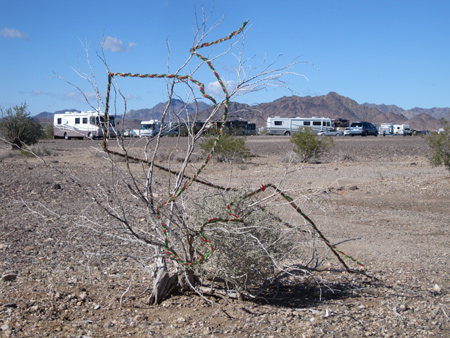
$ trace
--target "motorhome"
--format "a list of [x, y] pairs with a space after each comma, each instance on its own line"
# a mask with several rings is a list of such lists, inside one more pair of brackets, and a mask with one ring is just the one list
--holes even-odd
[[330, 118], [320, 117], [305, 118], [301, 117], [290, 118], [272, 117], [274, 118], [269, 117], [267, 120], [267, 133], [273, 135], [286, 135], [288, 136], [304, 128], [311, 128], [313, 132], [317, 133], [321, 131], [326, 131], [333, 128], [332, 121]]
[[[67, 139], [76, 138], [89, 138], [91, 139], [103, 137], [103, 128], [107, 122], [101, 112], [88, 111], [86, 112], [66, 112], [62, 114], [54, 114], [54, 138], [63, 138]], [[116, 137], [115, 126], [115, 121], [114, 116], [110, 116], [108, 120], [109, 123], [106, 129], [109, 137]]]
[[256, 124], [257, 123], [248, 123], [247, 135], [257, 135]]
[[161, 128], [161, 122], [158, 120], [151, 120], [147, 121], [143, 121], [141, 122], [141, 126], [139, 132], [139, 136], [142, 137], [155, 137], [160, 132]]
[[393, 131], [394, 135], [401, 135], [405, 136], [407, 135], [411, 136], [412, 134], [412, 132], [409, 125], [403, 124], [399, 125], [393, 125]]
[[[225, 131], [228, 133], [235, 135], [252, 135], [256, 134], [256, 124], [252, 124], [247, 121], [243, 120], [230, 120], [225, 122]], [[210, 127], [214, 127], [219, 130], [222, 126], [222, 121], [217, 121], [219, 122], [212, 122]]]
[[392, 135], [394, 132], [394, 125], [392, 124], [386, 123], [382, 123], [379, 128], [379, 135], [384, 135], [382, 136], [388, 135]]
[[347, 119], [338, 118], [333, 120], [332, 121], [333, 125], [335, 129], [339, 131], [344, 132], [346, 128], [350, 127], [350, 121]]

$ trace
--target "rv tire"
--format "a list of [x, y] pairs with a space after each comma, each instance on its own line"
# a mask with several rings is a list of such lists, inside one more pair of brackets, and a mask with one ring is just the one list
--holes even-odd
[[287, 131], [283, 134], [286, 136], [290, 136], [292, 134], [288, 131]]
[[92, 141], [93, 137], [93, 135], [90, 131], [87, 136], [89, 140], [90, 138]]
[[69, 140], [68, 134], [66, 133], [64, 133], [64, 138], [65, 140]]

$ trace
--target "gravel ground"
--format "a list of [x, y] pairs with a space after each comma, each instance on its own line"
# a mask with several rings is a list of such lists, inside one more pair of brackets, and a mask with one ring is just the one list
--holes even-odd
[[[211, 163], [201, 177], [215, 182], [256, 189], [262, 184], [275, 183], [295, 198], [296, 202], [317, 224], [330, 241], [365, 265], [368, 277], [330, 270], [319, 273], [320, 284], [283, 286], [273, 298], [251, 302], [231, 300], [217, 300], [214, 306], [195, 295], [176, 295], [157, 306], [148, 306], [141, 295], [151, 279], [125, 256], [129, 246], [114, 247], [118, 254], [99, 258], [91, 253], [103, 250], [104, 243], [96, 243], [89, 229], [77, 229], [68, 218], [87, 214], [90, 203], [83, 192], [67, 175], [78, 178], [94, 189], [112, 170], [99, 151], [101, 141], [57, 140], [43, 141], [36, 145], [47, 165], [38, 159], [17, 154], [4, 145], [0, 145], [0, 256], [0, 332], [3, 337], [329, 337], [373, 336], [378, 337], [450, 337], [449, 257], [450, 253], [450, 175], [444, 168], [431, 168], [426, 159], [427, 146], [420, 137], [335, 138], [335, 149], [319, 163], [305, 164], [289, 161], [292, 145], [287, 137], [248, 137], [247, 144], [254, 156], [246, 161], [237, 163]], [[177, 142], [175, 138], [164, 138], [162, 146], [173, 150]], [[202, 155], [195, 153], [192, 167], [200, 166]], [[137, 153], [144, 140], [131, 140]], [[331, 256], [326, 264], [335, 268], [336, 261]], [[182, 139], [172, 157], [184, 147]], [[65, 177], [49, 166], [65, 171]], [[167, 162], [168, 155], [159, 158]]]

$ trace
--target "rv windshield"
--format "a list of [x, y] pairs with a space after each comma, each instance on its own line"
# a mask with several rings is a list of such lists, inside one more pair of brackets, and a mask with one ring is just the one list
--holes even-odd
[[141, 129], [146, 130], [155, 130], [155, 124], [141, 124]]
[[[97, 116], [96, 121], [96, 125], [105, 124], [106, 121], [104, 117], [102, 116]], [[115, 127], [115, 120], [114, 116], [110, 116], [109, 119], [109, 125], [113, 127]]]

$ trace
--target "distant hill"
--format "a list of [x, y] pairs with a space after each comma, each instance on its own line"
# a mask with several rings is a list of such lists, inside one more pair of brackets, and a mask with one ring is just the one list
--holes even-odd
[[[421, 114], [418, 118], [409, 118], [403, 115], [404, 110], [399, 107], [395, 106], [360, 104], [350, 98], [342, 96], [333, 91], [326, 95], [313, 97], [309, 96], [301, 97], [297, 96], [283, 97], [269, 103], [264, 103], [251, 106], [243, 104], [230, 104], [229, 119], [236, 119], [241, 118], [257, 124], [258, 128], [266, 125], [267, 118], [276, 116], [285, 117], [329, 117], [333, 119], [339, 118], [351, 120], [349, 122], [362, 121], [367, 121], [376, 124], [386, 123], [403, 124], [410, 124], [411, 128], [416, 129], [428, 129], [433, 130], [438, 129], [440, 116], [436, 118], [430, 114], [440, 112], [448, 108], [443, 108], [439, 111], [433, 110], [426, 110], [429, 114], [425, 113]], [[207, 114], [202, 113], [204, 117]]]
[[[159, 103], [152, 108], [148, 109], [130, 110], [125, 116], [125, 120], [150, 120], [152, 119], [161, 120], [163, 114], [167, 106], [167, 102]], [[202, 111], [209, 108], [210, 106], [203, 102], [199, 101], [196, 106], [193, 104], [186, 104], [182, 101], [177, 99], [173, 99], [168, 110], [169, 118], [174, 117], [176, 114], [184, 118], [188, 115], [194, 114], [197, 110]]]
[[366, 106], [372, 108], [374, 108], [379, 110], [382, 112], [390, 112], [398, 114], [402, 114], [405, 110], [402, 108], [395, 105], [391, 105], [379, 104], [381, 105], [376, 104], [364, 103], [361, 105]]
[[49, 124], [53, 124], [53, 120], [54, 114], [58, 114], [68, 112], [80, 112], [79, 110], [73, 109], [67, 109], [63, 110], [57, 111], [53, 113], [47, 112], [43, 112], [34, 116], [32, 116], [33, 119], [39, 123], [44, 127]]
[[53, 118], [54, 114], [58, 114], [68, 112], [80, 112], [79, 110], [73, 109], [64, 109], [66, 110], [62, 110], [51, 113], [52, 112], [43, 112], [33, 116], [33, 118], [38, 120], [41, 119], [45, 120], [46, 119], [53, 120]]
[[376, 124], [386, 123], [403, 124], [409, 124], [411, 128], [419, 130], [424, 129], [434, 130], [439, 128], [440, 124], [439, 120], [445, 112], [450, 111], [450, 108], [434, 108], [429, 110], [425, 109], [419, 111], [415, 108], [417, 113], [410, 117], [404, 115], [404, 110], [399, 107], [395, 106], [360, 104], [350, 98], [342, 96], [332, 91], [326, 95], [313, 97], [309, 96], [301, 97], [297, 96], [283, 97], [272, 102], [255, 105], [246, 107], [242, 105], [239, 106], [240, 114], [233, 114], [234, 111], [230, 105], [230, 116], [237, 115], [235, 116], [256, 123], [258, 127], [265, 126], [266, 117], [273, 117], [277, 116], [284, 117], [329, 117], [333, 119], [339, 118], [351, 120], [349, 122], [362, 121], [367, 121]]
[[406, 117], [411, 118], [417, 115], [424, 114], [426, 114], [432, 116], [438, 120], [442, 118], [449, 119], [450, 112], [450, 108], [432, 108], [428, 109], [418, 108], [412, 108], [414, 109], [404, 111], [403, 113]]
[[[366, 121], [376, 124], [386, 123], [403, 124], [409, 124], [411, 128], [419, 130], [424, 129], [434, 130], [439, 129], [441, 125], [439, 121], [442, 117], [449, 118], [450, 108], [434, 108], [430, 109], [416, 108], [409, 110], [405, 110], [395, 105], [360, 104], [350, 98], [342, 96], [334, 92], [330, 92], [326, 95], [320, 96], [307, 96], [303, 97], [297, 96], [282, 97], [272, 102], [253, 105], [231, 102], [229, 108], [228, 119], [243, 119], [256, 124], [260, 127], [266, 126], [267, 118], [276, 116], [285, 117], [324, 117], [348, 119], [352, 122], [357, 121]], [[200, 101], [196, 105], [185, 104], [182, 100], [173, 99], [168, 112], [170, 117], [176, 114], [180, 116], [193, 115], [198, 108], [200, 121], [206, 119], [213, 111], [214, 107]], [[160, 120], [168, 102], [162, 102], [151, 108], [135, 110], [130, 110], [125, 116], [126, 124], [138, 125], [139, 121], [154, 119]], [[51, 120], [54, 113], [44, 112], [35, 116], [36, 119]], [[222, 118], [223, 107], [214, 116], [215, 121]], [[77, 110], [63, 110], [55, 113]]]

